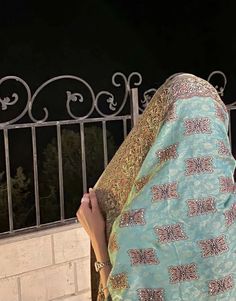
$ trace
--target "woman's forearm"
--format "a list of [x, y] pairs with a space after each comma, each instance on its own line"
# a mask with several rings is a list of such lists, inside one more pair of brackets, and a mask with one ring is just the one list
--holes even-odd
[[[96, 258], [97, 261], [100, 262], [109, 262], [109, 256], [108, 252], [106, 238], [104, 233], [97, 235], [98, 236], [93, 239], [92, 240], [92, 244]], [[104, 289], [104, 293], [105, 297], [107, 297], [109, 293], [107, 287], [106, 289], [107, 284], [107, 280], [111, 269], [110, 265], [106, 265], [99, 271], [100, 275], [100, 279], [102, 284], [102, 286]]]
[[[94, 190], [90, 188], [89, 190], [89, 194], [86, 192], [81, 200], [81, 204], [76, 214], [77, 218], [86, 231], [90, 238], [94, 251], [97, 261], [102, 262], [109, 262], [109, 257], [108, 253], [106, 237], [105, 232], [105, 221], [100, 210]], [[99, 272], [104, 294], [106, 298], [109, 294], [106, 287], [109, 274], [111, 269], [110, 265], [107, 265], [101, 268]]]

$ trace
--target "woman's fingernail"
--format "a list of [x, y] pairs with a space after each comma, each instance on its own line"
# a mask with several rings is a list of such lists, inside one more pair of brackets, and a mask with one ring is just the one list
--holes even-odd
[[89, 199], [84, 197], [83, 197], [81, 201], [81, 203], [84, 202], [89, 202]]
[[89, 188], [89, 192], [92, 192], [94, 190], [91, 188]]

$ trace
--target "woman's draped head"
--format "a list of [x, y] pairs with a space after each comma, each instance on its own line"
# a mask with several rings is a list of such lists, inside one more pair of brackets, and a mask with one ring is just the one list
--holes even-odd
[[136, 178], [142, 164], [155, 138], [158, 134], [164, 121], [168, 119], [174, 118], [175, 102], [179, 99], [183, 99], [190, 98], [194, 96], [203, 97], [211, 97], [218, 104], [219, 110], [227, 111], [223, 103], [214, 87], [208, 82], [200, 78], [190, 74], [182, 73], [177, 73], [166, 80], [166, 81], [157, 91], [151, 100], [146, 109], [140, 118], [137, 124], [131, 131], [126, 139], [118, 150], [95, 186], [97, 195], [101, 209], [106, 219], [107, 225], [107, 235], [109, 236], [113, 222], [120, 213], [128, 197], [133, 185], [140, 186], [144, 185], [145, 179], [136, 181]]

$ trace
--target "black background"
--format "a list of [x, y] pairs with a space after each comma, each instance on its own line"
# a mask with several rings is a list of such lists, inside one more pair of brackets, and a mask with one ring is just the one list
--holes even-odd
[[182, 71], [193, 73], [204, 78], [214, 70], [221, 70], [226, 74], [228, 81], [225, 97], [225, 102], [232, 102], [236, 94], [236, 71], [235, 54], [236, 46], [234, 1], [219, 1], [215, 0], [195, 1], [182, 0], [178, 1], [109, 0], [45, 1], [14, 0], [10, 1], [1, 1], [0, 32], [0, 39], [1, 43], [0, 52], [1, 61], [0, 76], [17, 75], [25, 79], [32, 87], [36, 87], [43, 82], [51, 77], [62, 74], [72, 74], [77, 75], [100, 87], [106, 85], [115, 71], [120, 71], [128, 74], [133, 71], [141, 72], [148, 85], [159, 86], [165, 78], [173, 73]]

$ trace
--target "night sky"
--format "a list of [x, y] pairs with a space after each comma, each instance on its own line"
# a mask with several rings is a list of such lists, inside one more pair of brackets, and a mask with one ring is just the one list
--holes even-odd
[[200, 1], [172, 1], [115, 0], [48, 1], [11, 0], [13, 1], [1, 1], [0, 20], [1, 62], [0, 77], [7, 75], [17, 75], [25, 79], [32, 87], [36, 87], [41, 83], [53, 76], [64, 74], [72, 74], [80, 76], [100, 89], [110, 84], [111, 75], [118, 70], [127, 74], [133, 71], [139, 71], [148, 85], [158, 87], [170, 74], [177, 72], [190, 72], [205, 78], [214, 70], [222, 70], [228, 78], [228, 84], [225, 95], [225, 101], [230, 102], [236, 99], [236, 68], [235, 55], [236, 51], [235, 16], [234, 1], [214, 1], [210, 0]]

